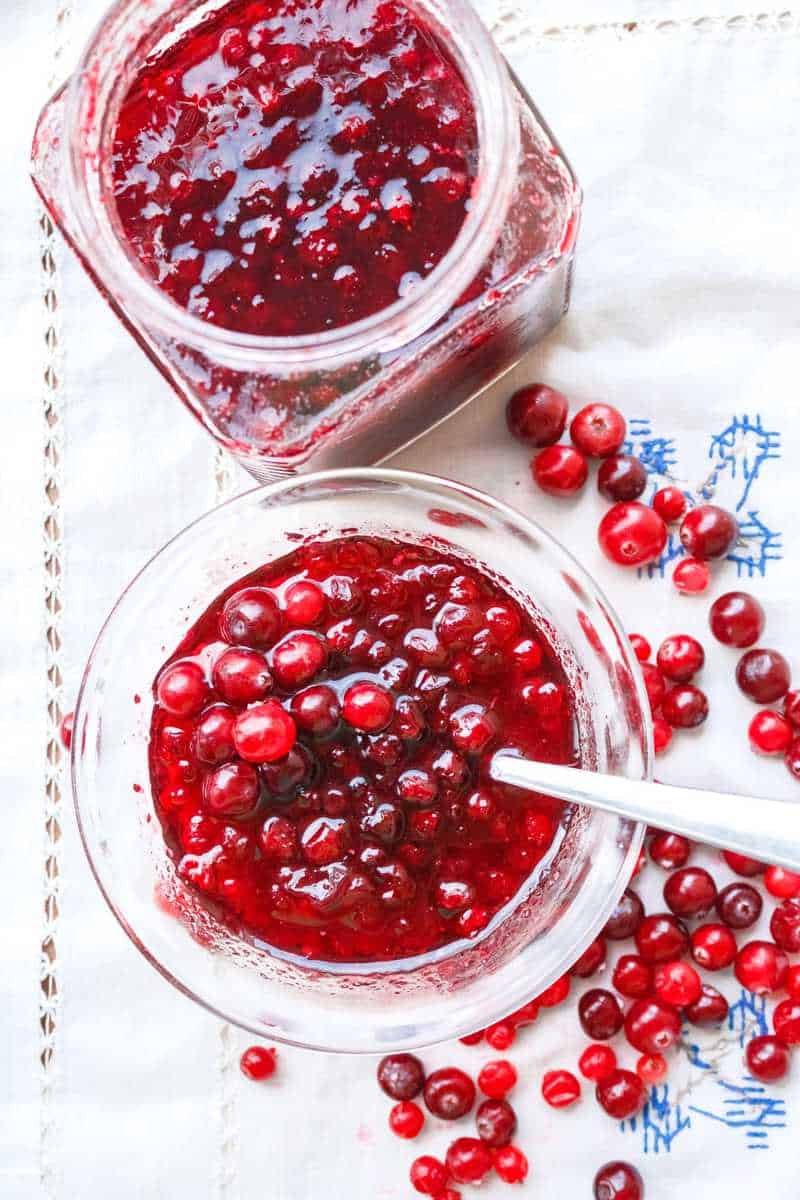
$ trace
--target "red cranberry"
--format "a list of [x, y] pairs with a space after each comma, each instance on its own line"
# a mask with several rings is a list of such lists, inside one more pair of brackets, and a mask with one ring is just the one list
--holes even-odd
[[646, 962], [653, 964], [679, 958], [686, 952], [689, 942], [688, 932], [682, 921], [668, 913], [656, 913], [645, 916], [635, 935], [636, 944], [640, 955]]
[[457, 1183], [468, 1184], [479, 1184], [494, 1166], [491, 1153], [481, 1140], [469, 1137], [462, 1137], [455, 1140], [448, 1149], [446, 1155], [446, 1166], [449, 1174]]
[[297, 852], [297, 835], [295, 827], [288, 818], [276, 815], [271, 815], [264, 822], [259, 834], [259, 841], [263, 855], [268, 861], [289, 862], [294, 858]]
[[761, 604], [750, 594], [738, 591], [732, 591], [722, 595], [712, 604], [709, 613], [709, 623], [712, 634], [721, 644], [742, 648], [753, 646], [759, 639], [764, 629], [766, 617]]
[[477, 1077], [478, 1087], [483, 1094], [492, 1099], [502, 1099], [513, 1089], [517, 1081], [517, 1073], [512, 1063], [507, 1060], [495, 1060], [484, 1065]]
[[287, 635], [272, 651], [272, 671], [279, 686], [286, 690], [298, 688], [310, 682], [326, 666], [328, 654], [324, 640], [317, 634], [301, 631]]
[[234, 744], [240, 756], [250, 762], [271, 763], [283, 758], [288, 754], [296, 740], [296, 727], [293, 719], [276, 700], [269, 700], [252, 706], [238, 715], [233, 727]]
[[579, 1001], [578, 1010], [580, 1023], [587, 1036], [596, 1041], [607, 1040], [616, 1034], [623, 1025], [624, 1016], [614, 994], [604, 989], [594, 988], [586, 992]]
[[449, 717], [449, 727], [453, 743], [457, 749], [467, 753], [480, 754], [497, 733], [497, 723], [493, 713], [486, 710], [481, 704], [467, 704], [458, 709]]
[[683, 492], [677, 487], [669, 485], [656, 492], [652, 499], [652, 507], [666, 523], [671, 523], [680, 519], [686, 511], [687, 505], [687, 499]]
[[784, 761], [791, 775], [796, 779], [800, 780], [800, 736], [793, 739], [784, 755]]
[[663, 676], [674, 682], [683, 683], [687, 682], [704, 666], [705, 656], [702, 645], [694, 638], [689, 635], [675, 635], [665, 639], [659, 648], [657, 656], [657, 665]]
[[510, 657], [513, 662], [521, 671], [530, 672], [536, 671], [540, 667], [543, 660], [543, 653], [540, 645], [531, 638], [525, 638], [516, 643], [510, 650]]
[[629, 635], [629, 640], [638, 661], [643, 663], [648, 661], [652, 653], [652, 649], [650, 644], [644, 636], [634, 633]]
[[660, 1054], [642, 1054], [636, 1062], [636, 1072], [642, 1082], [649, 1086], [657, 1084], [664, 1080], [668, 1072], [668, 1065], [666, 1059]]
[[718, 893], [716, 904], [717, 911], [722, 921], [732, 929], [743, 929], [751, 927], [759, 919], [762, 909], [762, 898], [757, 889], [748, 884], [733, 881]]
[[800, 895], [800, 874], [779, 866], [768, 866], [764, 875], [764, 886], [771, 895], [779, 899], [790, 899]]
[[424, 1087], [424, 1100], [427, 1107], [432, 1114], [444, 1120], [455, 1120], [465, 1115], [472, 1108], [475, 1098], [475, 1084], [465, 1072], [455, 1067], [437, 1069], [427, 1077]]
[[571, 987], [570, 977], [567, 974], [557, 979], [536, 998], [537, 1003], [543, 1007], [556, 1007], [565, 1001], [570, 993]]
[[686, 558], [679, 561], [674, 568], [672, 576], [673, 585], [679, 593], [686, 595], [702, 594], [707, 590], [711, 580], [711, 573], [708, 564], [700, 559], [692, 558]]
[[783, 951], [790, 953], [800, 953], [800, 899], [792, 898], [787, 898], [773, 910], [770, 922], [770, 931], [776, 945]]
[[260, 787], [257, 773], [253, 767], [247, 763], [237, 761], [220, 766], [205, 778], [203, 790], [203, 800], [205, 808], [214, 816], [242, 817], [251, 813], [258, 801], [260, 793]]
[[233, 643], [242, 644], [255, 648], [264, 648], [272, 644], [278, 634], [280, 627], [280, 615], [277, 603], [270, 592], [263, 588], [253, 587], [243, 589], [233, 594], [225, 603], [220, 618], [220, 631], [224, 640]]
[[603, 930], [603, 936], [610, 940], [623, 940], [634, 936], [644, 917], [644, 906], [637, 893], [630, 889], [626, 889], [611, 914]]
[[338, 699], [333, 689], [325, 684], [317, 684], [297, 693], [291, 700], [291, 712], [297, 726], [305, 732], [317, 737], [328, 737], [338, 728], [340, 711]]
[[531, 468], [533, 479], [540, 489], [553, 496], [562, 497], [574, 495], [585, 485], [588, 475], [588, 465], [584, 456], [577, 450], [570, 446], [558, 444], [546, 447], [533, 458]]
[[240, 1069], [245, 1076], [254, 1081], [261, 1081], [271, 1077], [274, 1073], [276, 1068], [276, 1049], [257, 1046], [251, 1046], [243, 1052], [240, 1058]]
[[768, 755], [784, 754], [790, 745], [793, 737], [793, 728], [789, 721], [778, 713], [771, 710], [762, 710], [753, 717], [748, 728], [748, 735], [751, 748], [756, 752]]
[[345, 693], [342, 711], [345, 720], [354, 728], [368, 732], [378, 732], [388, 725], [394, 713], [394, 701], [390, 692], [376, 684], [364, 681], [352, 685]]
[[735, 960], [738, 949], [736, 941], [726, 924], [710, 923], [699, 927], [691, 936], [691, 951], [693, 959], [701, 966], [710, 971], [720, 970], [730, 965]]
[[351, 844], [351, 832], [349, 823], [345, 818], [322, 816], [313, 819], [304, 829], [300, 839], [300, 846], [305, 860], [316, 867], [328, 865], [342, 858]]
[[[669, 1005], [680, 1008], [697, 1000], [701, 993], [701, 980], [696, 970], [685, 961], [676, 960], [656, 965], [653, 977], [655, 994], [658, 999]], [[725, 933], [730, 935], [726, 928]]]
[[499, 1051], [504, 1051], [510, 1048], [516, 1038], [516, 1031], [514, 1025], [509, 1021], [502, 1021], [489, 1026], [485, 1032], [485, 1039], [492, 1049]]
[[662, 713], [665, 720], [674, 728], [694, 728], [700, 725], [707, 719], [709, 707], [705, 693], [691, 684], [675, 685], [666, 692], [662, 704]]
[[570, 425], [570, 436], [575, 446], [588, 456], [604, 458], [617, 453], [623, 445], [626, 434], [626, 421], [618, 410], [604, 403], [592, 403], [580, 410], [573, 419]]
[[777, 1037], [785, 1044], [794, 1046], [800, 1044], [800, 1004], [794, 999], [787, 999], [778, 1004], [773, 1013], [773, 1026]]
[[715, 505], [705, 504], [690, 510], [683, 518], [680, 528], [680, 539], [683, 546], [690, 555], [701, 560], [711, 560], [725, 557], [733, 547], [738, 537], [738, 523], [731, 513]]
[[604, 965], [606, 958], [606, 945], [603, 937], [597, 937], [587, 948], [571, 969], [571, 974], [582, 978], [586, 978], [592, 975]]
[[205, 763], [216, 765], [234, 758], [233, 727], [236, 714], [225, 705], [217, 705], [206, 709], [198, 722], [195, 733], [195, 750], [198, 758]]
[[517, 1120], [513, 1107], [505, 1100], [487, 1099], [480, 1104], [476, 1112], [476, 1125], [479, 1136], [484, 1143], [490, 1147], [497, 1148], [507, 1145], [511, 1140], [516, 1130]]
[[652, 860], [659, 866], [668, 870], [673, 870], [685, 865], [691, 853], [691, 841], [681, 835], [663, 831], [655, 833], [649, 844], [649, 853]]
[[768, 994], [779, 990], [785, 979], [788, 967], [788, 961], [782, 948], [770, 942], [755, 940], [748, 943], [740, 949], [736, 959], [734, 969], [737, 980], [748, 990], [758, 995]]
[[602, 495], [613, 502], [637, 500], [644, 492], [647, 482], [647, 472], [640, 460], [630, 455], [618, 454], [607, 458], [600, 466], [597, 477], [598, 489]]
[[168, 712], [176, 716], [189, 717], [198, 714], [207, 702], [208, 696], [208, 687], [202, 667], [196, 661], [173, 661], [160, 675], [156, 689], [156, 697], [159, 704]]
[[753, 1038], [747, 1045], [745, 1052], [746, 1065], [752, 1075], [763, 1082], [773, 1082], [784, 1077], [789, 1068], [790, 1054], [788, 1047], [777, 1037], [770, 1035], [762, 1035]]
[[416, 1056], [406, 1053], [396, 1053], [384, 1057], [380, 1062], [377, 1069], [377, 1080], [383, 1091], [393, 1099], [400, 1101], [413, 1100], [422, 1090], [425, 1080], [424, 1067]]
[[292, 584], [287, 590], [285, 597], [285, 613], [287, 622], [294, 627], [309, 627], [317, 625], [323, 618], [327, 604], [326, 598], [320, 587], [311, 581], [303, 580]]
[[66, 750], [70, 750], [72, 742], [74, 723], [74, 712], [68, 712], [62, 719], [59, 728], [59, 736], [62, 744]]
[[544, 1073], [541, 1086], [542, 1096], [547, 1104], [555, 1108], [569, 1107], [579, 1099], [581, 1091], [579, 1080], [570, 1072], [565, 1070], [552, 1070]]
[[581, 1073], [585, 1078], [596, 1082], [608, 1077], [617, 1067], [617, 1060], [616, 1055], [612, 1048], [604, 1044], [590, 1044], [582, 1053], [578, 1062], [578, 1066]]
[[739, 687], [750, 699], [760, 704], [769, 704], [781, 698], [788, 689], [791, 677], [788, 661], [776, 650], [757, 648], [747, 651], [740, 659], [736, 669], [736, 680]]
[[669, 909], [679, 917], [698, 917], [706, 915], [714, 906], [717, 894], [716, 884], [709, 872], [699, 867], [687, 867], [671, 873], [664, 886], [664, 899]]
[[649, 994], [652, 989], [653, 975], [651, 967], [640, 956], [627, 954], [620, 957], [615, 965], [612, 977], [613, 986], [626, 998], [641, 998]]
[[663, 677], [657, 667], [651, 663], [642, 663], [641, 668], [651, 710], [654, 714], [659, 709], [666, 690], [666, 685]]
[[506, 418], [509, 430], [519, 441], [538, 447], [549, 446], [558, 441], [565, 429], [568, 412], [568, 400], [561, 392], [542, 384], [534, 384], [520, 389], [513, 394], [507, 403]]
[[644, 998], [633, 1002], [625, 1018], [625, 1035], [629, 1043], [640, 1052], [661, 1053], [677, 1042], [680, 1036], [681, 1024], [679, 1013], [674, 1006], [655, 998]]
[[412, 1101], [401, 1101], [390, 1109], [389, 1122], [391, 1131], [403, 1139], [412, 1139], [418, 1136], [424, 1126], [425, 1118], [421, 1108]]
[[722, 855], [728, 866], [737, 874], [747, 877], [752, 877], [763, 873], [765, 869], [764, 864], [745, 855], [730, 851], [723, 851]]
[[493, 1160], [495, 1172], [501, 1180], [509, 1184], [522, 1183], [527, 1176], [529, 1168], [528, 1160], [522, 1151], [514, 1146], [510, 1145], [499, 1150], [495, 1153]]
[[666, 544], [667, 528], [663, 521], [653, 510], [637, 501], [616, 503], [603, 517], [598, 528], [598, 541], [606, 557], [617, 564], [630, 567], [644, 565], [659, 558]]
[[264, 699], [272, 687], [272, 677], [265, 658], [257, 651], [236, 647], [232, 647], [221, 654], [214, 664], [212, 675], [214, 687], [223, 699], [232, 704], [242, 706]]
[[410, 1170], [410, 1181], [415, 1190], [424, 1195], [436, 1198], [441, 1197], [447, 1185], [448, 1174], [444, 1164], [432, 1156], [426, 1155], [419, 1157], [412, 1162]]
[[673, 737], [672, 727], [662, 718], [656, 717], [653, 721], [653, 737], [654, 751], [656, 755], [660, 755], [666, 752], [670, 745]]
[[718, 1024], [725, 1020], [728, 1014], [729, 1006], [724, 996], [716, 989], [710, 985], [703, 984], [700, 997], [684, 1009], [684, 1014], [689, 1022], [695, 1025]]
[[596, 1098], [603, 1109], [614, 1118], [620, 1120], [635, 1116], [644, 1106], [647, 1096], [643, 1083], [635, 1073], [624, 1069], [618, 1069], [597, 1083]]
[[630, 1164], [620, 1161], [608, 1162], [598, 1170], [594, 1180], [594, 1200], [644, 1200], [644, 1185], [640, 1173]]
[[796, 730], [800, 725], [800, 689], [791, 689], [783, 696], [783, 711], [785, 716]]
[[788, 969], [784, 986], [789, 997], [793, 1000], [800, 1002], [800, 964], [795, 965], [791, 965]]

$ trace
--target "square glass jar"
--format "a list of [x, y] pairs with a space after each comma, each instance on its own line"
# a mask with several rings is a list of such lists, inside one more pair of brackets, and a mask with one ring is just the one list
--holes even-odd
[[366, 318], [322, 333], [290, 337], [257, 337], [212, 324], [180, 307], [147, 273], [126, 242], [113, 198], [110, 155], [120, 106], [141, 65], [176, 35], [225, 5], [228, 0], [117, 0], [97, 27], [74, 74], [46, 106], [38, 122], [33, 147], [33, 179], [49, 212], [114, 310], [197, 419], [262, 482], [306, 469], [375, 463], [446, 418], [504, 374], [556, 323], [567, 308], [581, 201], [580, 188], [563, 153], [532, 102], [497, 52], [492, 39], [467, 0], [412, 0], [411, 8], [432, 30], [461, 71], [474, 104], [478, 134], [478, 168], [467, 214], [455, 242], [432, 272], [402, 299]]

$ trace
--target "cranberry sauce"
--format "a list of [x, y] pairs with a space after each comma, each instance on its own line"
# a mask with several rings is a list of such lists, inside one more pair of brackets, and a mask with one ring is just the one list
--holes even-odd
[[303, 546], [235, 584], [208, 609], [158, 674], [150, 746], [150, 770], [156, 808], [179, 873], [234, 928], [292, 953], [327, 961], [388, 960], [419, 954], [479, 932], [529, 877], [562, 832], [560, 802], [495, 784], [487, 778], [486, 763], [496, 748], [513, 747], [526, 756], [562, 763], [577, 762], [573, 703], [561, 665], [528, 614], [498, 585], [473, 567], [429, 547], [371, 539], [348, 538]]
[[435, 267], [454, 242], [464, 219], [477, 163], [476, 115], [464, 80], [430, 29], [397, 0], [235, 0], [144, 64], [122, 104], [114, 143], [113, 190], [124, 234], [149, 275], [182, 306], [207, 321], [252, 335], [293, 336], [338, 327], [373, 314], [405, 295]]

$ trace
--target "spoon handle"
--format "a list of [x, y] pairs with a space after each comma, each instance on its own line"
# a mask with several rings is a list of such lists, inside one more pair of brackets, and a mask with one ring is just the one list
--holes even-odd
[[499, 750], [491, 760], [490, 775], [498, 782], [549, 794], [566, 801], [601, 809], [762, 861], [800, 872], [800, 803], [632, 780], [624, 777], [596, 773], [565, 766], [530, 761]]

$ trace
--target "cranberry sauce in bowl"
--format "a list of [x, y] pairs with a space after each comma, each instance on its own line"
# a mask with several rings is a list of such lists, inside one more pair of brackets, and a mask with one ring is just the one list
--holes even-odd
[[365, 962], [410, 958], [478, 934], [550, 860], [563, 835], [561, 803], [491, 782], [486, 761], [498, 747], [555, 763], [577, 762], [574, 706], [566, 676], [553, 648], [524, 607], [485, 572], [440, 548], [371, 536], [310, 542], [236, 582], [209, 606], [156, 677], [149, 764], [155, 805], [179, 875], [233, 929], [282, 950], [316, 961]]

